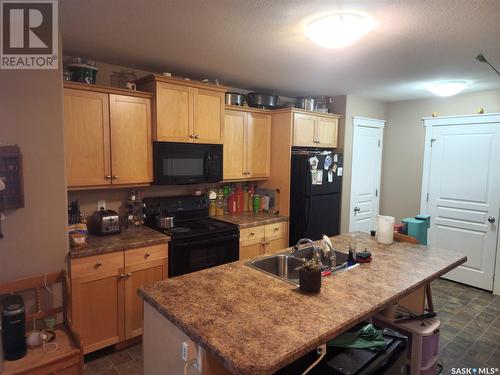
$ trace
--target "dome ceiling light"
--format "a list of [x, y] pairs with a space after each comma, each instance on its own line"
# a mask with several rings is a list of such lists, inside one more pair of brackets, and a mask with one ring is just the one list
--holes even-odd
[[304, 33], [305, 37], [320, 46], [326, 48], [340, 48], [348, 46], [354, 43], [378, 26], [377, 21], [369, 15], [355, 12], [336, 12], [317, 18], [306, 25]]
[[429, 91], [436, 95], [444, 97], [451, 96], [455, 95], [463, 91], [463, 90], [470, 85], [465, 81], [444, 81], [442, 82], [438, 82], [428, 87]]

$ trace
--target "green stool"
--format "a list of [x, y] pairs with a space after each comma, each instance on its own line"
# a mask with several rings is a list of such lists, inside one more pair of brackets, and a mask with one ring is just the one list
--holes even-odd
[[427, 231], [430, 227], [430, 216], [426, 215], [418, 215], [413, 218], [406, 218], [401, 221], [406, 225], [407, 231], [407, 235], [416, 238], [420, 244], [427, 245]]

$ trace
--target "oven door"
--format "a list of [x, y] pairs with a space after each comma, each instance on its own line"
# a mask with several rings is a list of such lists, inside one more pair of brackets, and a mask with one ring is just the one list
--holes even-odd
[[193, 272], [223, 264], [239, 260], [239, 231], [215, 237], [205, 238], [207, 237], [176, 240], [175, 239], [170, 242], [168, 263], [169, 273], [169, 277], [176, 276]]
[[222, 172], [223, 152], [222, 145], [167, 142], [159, 142], [155, 141], [153, 144], [153, 154], [154, 184], [163, 185], [174, 185], [208, 183], [217, 182], [222, 181]]

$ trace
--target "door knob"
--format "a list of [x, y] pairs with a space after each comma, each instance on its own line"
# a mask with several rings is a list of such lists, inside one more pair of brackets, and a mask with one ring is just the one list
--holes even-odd
[[360, 208], [356, 206], [355, 208], [354, 206], [354, 212], [356, 213], [360, 211]]
[[495, 223], [496, 219], [496, 218], [491, 216], [489, 217], [488, 218], [489, 223], [493, 223], [491, 224]]

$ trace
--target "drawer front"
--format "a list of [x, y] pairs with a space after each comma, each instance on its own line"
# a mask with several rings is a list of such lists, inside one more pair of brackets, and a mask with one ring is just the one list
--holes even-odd
[[264, 241], [265, 231], [265, 226], [255, 226], [257, 227], [244, 228], [240, 230], [240, 243], [244, 245], [249, 245], [257, 243], [260, 243]]
[[125, 267], [129, 266], [162, 259], [166, 259], [167, 257], [168, 244], [160, 244], [147, 247], [134, 249], [125, 251]]
[[117, 272], [124, 267], [124, 255], [122, 250], [117, 252], [93, 256], [79, 258], [71, 260], [71, 278], [76, 278], [84, 276], [88, 276]]
[[287, 222], [277, 222], [279, 223], [269, 224], [265, 225], [265, 235], [266, 241], [268, 241], [272, 239], [285, 237], [287, 234]]

